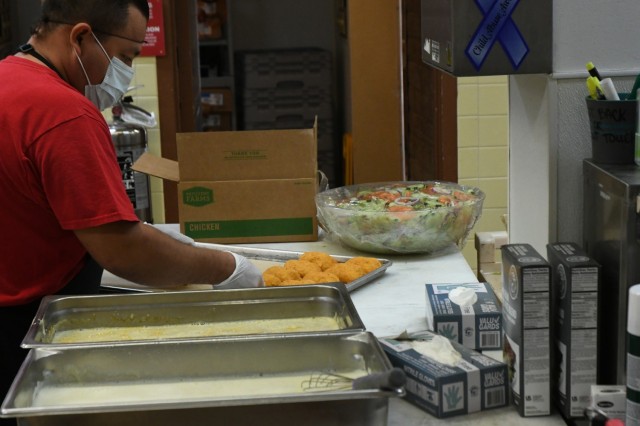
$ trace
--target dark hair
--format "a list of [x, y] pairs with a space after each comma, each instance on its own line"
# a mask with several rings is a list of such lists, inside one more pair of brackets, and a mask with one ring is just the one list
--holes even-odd
[[133, 6], [139, 10], [148, 21], [149, 17], [149, 6], [147, 0], [42, 0], [42, 14], [39, 21], [32, 30], [32, 34], [39, 36], [50, 30], [53, 26], [61, 24], [75, 24], [81, 22], [87, 22], [96, 32], [101, 31], [105, 33], [116, 33], [125, 27], [128, 20], [129, 6]]

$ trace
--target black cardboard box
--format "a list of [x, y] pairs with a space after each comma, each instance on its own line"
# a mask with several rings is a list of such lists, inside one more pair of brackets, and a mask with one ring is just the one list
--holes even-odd
[[600, 271], [600, 265], [588, 256], [584, 250], [575, 243], [567, 242], [559, 242], [547, 245], [547, 258], [552, 268], [551, 314], [552, 322], [552, 386], [554, 403], [565, 418], [583, 417], [584, 408], [589, 407], [591, 385], [596, 383], [597, 356], [598, 286]]
[[503, 356], [508, 365], [512, 400], [522, 417], [549, 415], [551, 411], [550, 394], [550, 276], [551, 269], [549, 264], [530, 244], [509, 244], [501, 247], [502, 259], [503, 294], [502, 298], [503, 326], [504, 331], [503, 342]]

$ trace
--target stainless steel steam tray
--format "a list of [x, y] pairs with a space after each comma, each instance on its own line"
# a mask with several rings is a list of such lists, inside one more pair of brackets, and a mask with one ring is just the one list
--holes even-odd
[[143, 341], [209, 339], [223, 336], [260, 335], [266, 334], [279, 335], [313, 332], [337, 332], [361, 330], [365, 328], [345, 287], [341, 284], [320, 284], [302, 286], [178, 292], [140, 293], [84, 296], [48, 296], [43, 299], [30, 328], [21, 344], [24, 348], [111, 345], [126, 342]]
[[[244, 256], [255, 262], [259, 269], [264, 270], [269, 266], [280, 265], [288, 260], [297, 259], [305, 252], [301, 251], [290, 251], [228, 245], [206, 243], [201, 246], [214, 249], [230, 251]], [[392, 261], [382, 258], [375, 258], [382, 263], [380, 267], [357, 279], [345, 284], [346, 288], [350, 292], [374, 280], [382, 275], [392, 265]], [[335, 255], [328, 253], [339, 262], [344, 262], [356, 256]]]
[[221, 424], [231, 424], [236, 426], [261, 425], [288, 425], [307, 426], [338, 425], [386, 426], [388, 416], [388, 398], [404, 395], [403, 388], [382, 389], [374, 387], [354, 390], [348, 381], [340, 386], [312, 380], [319, 373], [335, 373], [352, 377], [389, 372], [392, 368], [374, 335], [366, 331], [341, 334], [293, 335], [280, 338], [255, 337], [202, 341], [170, 342], [59, 349], [55, 350], [42, 348], [31, 349], [1, 407], [1, 416], [17, 418], [20, 424], [36, 424], [46, 426], [107, 425], [136, 426], [142, 424], [152, 424], [157, 426]]

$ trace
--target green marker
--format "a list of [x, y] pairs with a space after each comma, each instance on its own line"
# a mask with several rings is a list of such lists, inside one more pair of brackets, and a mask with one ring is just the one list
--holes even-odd
[[640, 73], [636, 78], [634, 84], [628, 97], [627, 96], [627, 100], [635, 100], [637, 96], [637, 92], [639, 88], [640, 90]]

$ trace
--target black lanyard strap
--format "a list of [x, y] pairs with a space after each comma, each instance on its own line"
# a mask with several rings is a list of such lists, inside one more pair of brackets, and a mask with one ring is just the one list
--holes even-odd
[[38, 52], [35, 49], [31, 44], [28, 43], [21, 45], [18, 49], [21, 53], [28, 54], [38, 59], [48, 67], [58, 74], [60, 78], [64, 80], [64, 78], [58, 70], [51, 62]]

